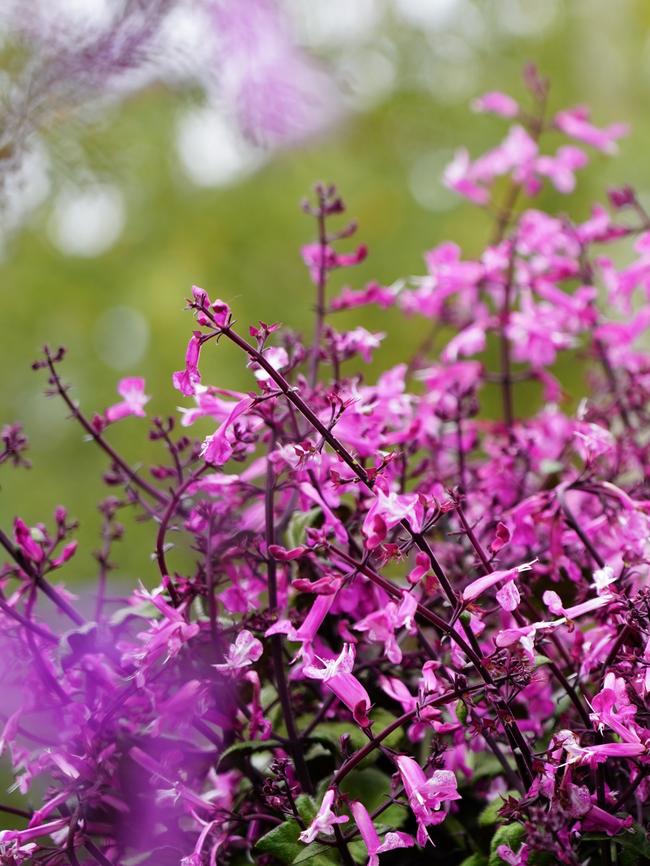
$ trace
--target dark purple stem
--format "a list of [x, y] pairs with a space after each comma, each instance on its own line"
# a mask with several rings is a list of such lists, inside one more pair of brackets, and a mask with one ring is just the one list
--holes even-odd
[[[285, 674], [281, 635], [275, 634], [270, 637], [274, 673], [282, 712], [287, 730], [289, 743], [298, 777], [305, 792], [313, 793], [313, 784], [304, 757], [302, 745], [293, 714], [289, 690]], [[267, 567], [269, 610], [272, 614], [278, 611], [277, 579], [277, 563], [268, 551], [271, 545], [275, 544], [275, 517], [274, 512], [275, 490], [275, 481], [272, 461], [267, 458], [267, 466], [265, 500], [265, 536], [267, 551]], [[270, 450], [274, 447], [274, 440], [272, 436]]]

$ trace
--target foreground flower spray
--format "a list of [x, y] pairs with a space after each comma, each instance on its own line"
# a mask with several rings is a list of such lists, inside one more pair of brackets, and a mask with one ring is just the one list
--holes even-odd
[[[357, 226], [339, 223], [346, 207], [334, 186], [318, 185], [303, 210], [315, 221], [315, 240], [302, 250], [316, 292], [315, 327], [310, 341], [268, 322], [242, 329], [226, 303], [195, 286], [187, 303], [195, 318], [184, 365], [172, 378], [184, 404], [179, 420], [154, 418], [149, 431], [165, 456], [149, 470], [130, 466], [111, 445], [111, 425], [144, 423], [148, 397], [144, 380], [132, 376], [118, 384], [119, 402], [92, 416], [83, 413], [60, 376], [64, 352], [47, 349], [35, 366], [108, 460], [97, 587], [93, 607], [77, 603], [58, 573], [75, 554], [74, 523], [60, 507], [50, 523], [30, 527], [19, 517], [0, 536], [6, 556], [0, 575], [2, 722], [0, 741], [21, 799], [0, 804], [13, 828], [0, 832], [0, 862], [63, 864], [371, 864], [617, 864], [645, 862], [650, 730], [649, 437], [650, 356], [640, 346], [650, 322], [650, 219], [632, 189], [621, 187], [579, 221], [538, 211], [530, 201], [546, 184], [568, 194], [595, 150], [613, 154], [623, 126], [596, 127], [583, 107], [551, 113], [546, 82], [528, 68], [524, 106], [502, 93], [488, 93], [474, 104], [513, 123], [500, 145], [476, 158], [460, 150], [445, 174], [445, 183], [491, 215], [493, 232], [480, 256], [465, 260], [456, 244], [444, 243], [425, 254], [427, 274], [387, 287], [374, 283], [330, 297], [329, 274], [363, 261], [366, 246], [349, 247]], [[368, 384], [360, 371], [386, 334], [337, 329], [337, 312], [372, 305], [429, 320], [433, 334], [415, 353]], [[110, 585], [114, 543], [121, 538], [120, 511], [135, 506], [150, 521], [159, 585], [118, 598]], [[250, 391], [241, 394], [208, 383], [206, 358], [225, 341], [235, 344], [250, 372]], [[15, 424], [2, 430], [0, 464], [25, 465], [26, 438]], [[590, 388], [568, 400], [557, 374], [569, 360], [582, 362]], [[541, 409], [524, 417], [520, 389], [533, 384], [541, 395]], [[502, 410], [496, 421], [481, 414], [481, 400], [497, 392]], [[201, 418], [216, 425], [205, 441], [192, 439], [190, 428]], [[611, 246], [622, 239], [631, 255], [625, 265]], [[191, 549], [192, 568], [178, 549]]]

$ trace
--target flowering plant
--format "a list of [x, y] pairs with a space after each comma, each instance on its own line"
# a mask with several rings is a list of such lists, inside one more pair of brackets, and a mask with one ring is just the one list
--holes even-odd
[[[312, 342], [262, 321], [243, 335], [227, 304], [195, 286], [188, 304], [197, 321], [174, 386], [184, 399], [178, 436], [174, 419], [154, 418], [150, 435], [169, 455], [148, 474], [126, 462], [110, 443], [111, 425], [146, 413], [146, 383], [135, 376], [119, 383], [120, 401], [92, 417], [83, 414], [59, 376], [64, 352], [47, 350], [35, 365], [110, 462], [98, 585], [92, 610], [76, 600], [54, 575], [75, 553], [74, 524], [60, 507], [51, 526], [15, 520], [12, 534], [0, 532], [7, 559], [0, 573], [2, 748], [9, 756], [22, 805], [0, 804], [17, 826], [0, 832], [0, 862], [63, 864], [361, 864], [429, 862], [431, 844], [440, 864], [637, 863], [648, 857], [650, 636], [648, 440], [649, 357], [636, 344], [650, 323], [650, 219], [632, 189], [618, 188], [582, 222], [520, 205], [548, 183], [569, 194], [591, 148], [612, 153], [624, 127], [596, 128], [582, 106], [548, 116], [546, 82], [531, 68], [526, 73], [530, 110], [501, 93], [486, 94], [474, 107], [515, 121], [502, 144], [475, 160], [460, 150], [445, 174], [445, 183], [493, 216], [494, 233], [478, 258], [463, 260], [458, 246], [445, 242], [426, 254], [427, 275], [388, 287], [374, 284], [328, 297], [329, 272], [362, 262], [367, 248], [339, 251], [357, 227], [331, 228], [345, 207], [334, 186], [318, 185], [303, 210], [315, 220], [317, 238], [302, 253], [317, 294]], [[359, 371], [386, 335], [335, 328], [336, 313], [370, 304], [426, 318], [435, 330], [426, 345], [368, 385]], [[159, 584], [117, 599], [108, 581], [121, 508], [135, 505], [152, 523]], [[206, 353], [225, 340], [237, 346], [251, 371], [251, 390], [244, 394], [204, 383]], [[590, 389], [574, 411], [556, 376], [565, 354], [585, 360]], [[17, 425], [4, 428], [0, 463], [24, 464], [25, 439]], [[543, 406], [526, 417], [516, 391], [528, 382], [541, 386]], [[501, 394], [502, 416], [494, 421], [480, 413], [480, 400], [491, 388]], [[633, 260], [624, 267], [605, 251], [617, 240], [633, 241]], [[203, 442], [191, 439], [188, 428], [206, 417], [218, 426]], [[173, 532], [189, 538], [193, 565], [185, 568]], [[559, 132], [569, 139], [552, 152], [541, 152], [542, 141]]]

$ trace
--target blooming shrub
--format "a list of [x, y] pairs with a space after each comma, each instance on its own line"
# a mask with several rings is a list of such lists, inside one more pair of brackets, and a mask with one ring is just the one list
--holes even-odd
[[[27, 526], [19, 517], [0, 541], [8, 556], [1, 575], [3, 722], [0, 746], [7, 753], [23, 803], [0, 805], [17, 827], [0, 833], [0, 862], [63, 864], [371, 864], [621, 864], [646, 862], [650, 739], [649, 436], [650, 357], [636, 343], [650, 323], [650, 219], [631, 188], [618, 188], [581, 223], [519, 204], [548, 184], [567, 194], [588, 157], [582, 145], [612, 153], [623, 127], [596, 128], [583, 107], [547, 115], [547, 84], [528, 69], [529, 109], [496, 92], [477, 100], [476, 107], [514, 121], [502, 144], [476, 159], [459, 150], [444, 178], [449, 186], [494, 216], [494, 233], [479, 257], [466, 261], [452, 242], [426, 253], [427, 275], [388, 288], [376, 283], [328, 297], [329, 272], [362, 262], [367, 248], [340, 251], [356, 227], [331, 227], [345, 208], [335, 188], [319, 185], [304, 209], [316, 222], [316, 239], [302, 253], [317, 294], [312, 342], [261, 321], [244, 334], [225, 303], [194, 286], [189, 304], [197, 322], [174, 386], [183, 398], [180, 437], [173, 419], [154, 419], [150, 434], [169, 456], [147, 472], [131, 467], [110, 445], [111, 425], [146, 413], [145, 381], [135, 377], [119, 383], [120, 401], [92, 418], [82, 413], [59, 376], [63, 351], [46, 351], [35, 365], [110, 461], [97, 592], [92, 610], [77, 603], [55, 574], [75, 554], [74, 525], [60, 507], [51, 525]], [[363, 328], [336, 330], [336, 313], [370, 304], [430, 320], [435, 334], [421, 349], [368, 385], [358, 370], [384, 338]], [[136, 588], [126, 600], [110, 593], [111, 546], [121, 535], [119, 512], [134, 504], [150, 519], [160, 585]], [[224, 341], [235, 344], [251, 371], [251, 391], [242, 394], [205, 383], [205, 355]], [[590, 376], [589, 392], [573, 411], [555, 374], [568, 358], [582, 358]], [[3, 430], [0, 463], [24, 464], [25, 437], [16, 425]], [[516, 391], [527, 381], [542, 387], [543, 407], [523, 418]], [[503, 416], [493, 421], [480, 413], [481, 397], [499, 392]], [[179, 531], [189, 539], [194, 565], [188, 570], [171, 542]], [[218, 426], [203, 442], [191, 440], [188, 428], [206, 417]], [[606, 251], [621, 239], [634, 251], [628, 265]], [[542, 142], [557, 132], [566, 137], [555, 151], [541, 152]]]

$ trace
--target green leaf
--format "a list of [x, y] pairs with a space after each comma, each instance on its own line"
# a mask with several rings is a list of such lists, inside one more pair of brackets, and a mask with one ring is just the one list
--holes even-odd
[[303, 848], [305, 849], [292, 861], [293, 866], [304, 863], [308, 863], [312, 866], [338, 866], [338, 861], [337, 856], [331, 847], [318, 843], [313, 843]]
[[290, 520], [286, 530], [286, 541], [288, 550], [297, 547], [304, 543], [307, 529], [312, 526], [318, 516], [321, 512], [320, 508], [316, 507], [306, 512], [298, 511], [294, 512]]
[[353, 859], [357, 863], [363, 866], [368, 863], [368, 853], [365, 844], [360, 840], [356, 840], [348, 843], [348, 848]]
[[234, 759], [233, 762], [236, 763], [236, 758], [242, 756], [247, 753], [262, 751], [269, 751], [282, 745], [277, 741], [270, 740], [262, 741], [256, 741], [242, 741], [233, 744], [229, 747], [220, 755], [217, 766], [218, 769], [229, 758]]
[[274, 828], [259, 839], [255, 847], [258, 852], [270, 854], [285, 863], [290, 864], [294, 862], [295, 858], [305, 850], [305, 846], [297, 840], [301, 830], [297, 822], [293, 818]]
[[[481, 752], [473, 756], [472, 779], [472, 785], [478, 780], [484, 778], [489, 778], [503, 774], [503, 768], [497, 758], [493, 755], [485, 752]], [[516, 767], [512, 763], [513, 770], [516, 774]]]
[[[623, 866], [638, 866], [646, 862], [650, 863], [650, 843], [646, 831], [640, 825], [636, 824], [628, 831], [620, 834], [614, 837], [608, 837], [603, 834], [598, 834], [609, 844], [613, 841], [619, 848], [619, 863]], [[597, 834], [588, 834], [590, 839]]]
[[[391, 793], [391, 781], [388, 776], [375, 767], [370, 766], [352, 772], [341, 782], [341, 790], [348, 795], [350, 799], [357, 800], [363, 803], [368, 811], [372, 812], [381, 806], [385, 804]], [[379, 817], [380, 822], [392, 828], [400, 827], [404, 822], [407, 816], [406, 810], [400, 806], [390, 805]]]
[[543, 459], [540, 463], [540, 470], [543, 474], [548, 475], [563, 471], [564, 467], [562, 463], [558, 461], [550, 459]]
[[159, 612], [155, 606], [150, 602], [145, 600], [137, 604], [118, 608], [111, 616], [109, 621], [111, 625], [121, 625], [127, 619], [132, 616], [155, 620], [159, 616]]
[[462, 861], [458, 866], [487, 866], [488, 861], [486, 857], [482, 854], [478, 853], [474, 853]]
[[498, 813], [503, 806], [506, 799], [509, 797], [519, 798], [518, 792], [511, 790], [502, 795], [498, 796], [485, 807], [480, 813], [478, 817], [478, 825], [481, 827], [487, 827], [492, 826], [504, 820]]
[[499, 826], [491, 840], [490, 853], [488, 861], [488, 866], [501, 866], [504, 862], [497, 852], [498, 846], [506, 844], [516, 853], [524, 836], [524, 828], [521, 824], [513, 823]]
[[367, 739], [361, 731], [355, 724], [343, 722], [326, 722], [319, 725], [317, 729], [317, 734], [310, 736], [310, 740], [317, 740], [323, 744], [328, 743], [339, 753], [340, 751], [340, 740], [343, 735], [348, 735], [352, 749], [356, 751], [361, 748], [367, 743]]
[[458, 719], [460, 723], [464, 725], [466, 722], [468, 714], [468, 710], [466, 704], [462, 700], [458, 700], [455, 707], [455, 712]]
[[318, 804], [314, 798], [306, 794], [300, 794], [296, 800], [296, 808], [300, 817], [306, 825], [310, 824], [313, 820], [318, 810]]

